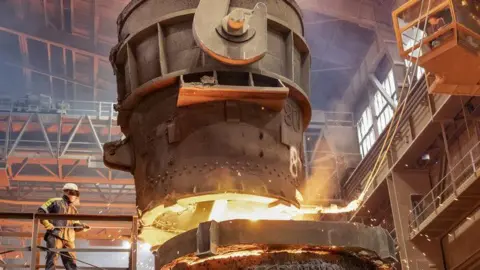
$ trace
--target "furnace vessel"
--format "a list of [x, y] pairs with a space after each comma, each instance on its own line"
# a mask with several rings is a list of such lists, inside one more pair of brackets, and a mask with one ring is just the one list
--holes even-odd
[[[111, 58], [118, 84], [118, 122], [125, 136], [124, 140], [105, 144], [104, 163], [111, 168], [128, 171], [134, 174], [139, 214], [144, 228], [140, 237], [155, 246], [178, 241], [215, 223], [207, 220], [258, 219], [290, 220], [295, 216], [302, 202], [301, 188], [304, 181], [303, 132], [310, 120], [311, 110], [308, 98], [310, 63], [310, 54], [305, 40], [301, 12], [296, 2], [292, 0], [136, 0], [129, 3], [117, 19], [119, 42], [111, 52]], [[320, 244], [316, 242], [295, 243], [280, 240], [277, 245], [290, 247], [285, 250], [301, 250], [304, 246]], [[267, 253], [275, 243], [269, 242], [249, 243]], [[221, 250], [242, 246], [239, 250], [245, 251], [244, 242], [226, 244]], [[196, 256], [211, 256], [216, 254], [208, 243], [208, 252], [197, 251]], [[295, 228], [295, 221], [285, 221], [283, 226]], [[170, 267], [164, 262], [158, 262], [157, 268]], [[307, 225], [320, 228], [322, 224], [317, 222]], [[324, 254], [319, 251], [314, 257], [319, 260]], [[189, 254], [178, 253], [172, 260]]]

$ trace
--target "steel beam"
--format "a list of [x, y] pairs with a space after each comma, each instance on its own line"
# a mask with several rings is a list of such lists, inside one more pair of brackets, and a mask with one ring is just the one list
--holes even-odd
[[100, 140], [93, 124], [90, 118], [90, 116], [85, 117], [87, 118], [89, 125], [92, 130], [93, 136], [94, 134], [95, 141], [98, 147], [102, 154], [103, 152], [103, 148], [102, 144]]
[[70, 135], [66, 145], [65, 145], [63, 150], [60, 156], [61, 157], [65, 155], [76, 134], [81, 124], [83, 119], [84, 119], [84, 116], [81, 116], [78, 120], [78, 121], [75, 126]]
[[[64, 158], [59, 159], [47, 157], [29, 157], [29, 164], [40, 164], [51, 165], [55, 165], [58, 163], [63, 166], [68, 165], [72, 166], [78, 163], [78, 165], [86, 166], [87, 165], [87, 161], [86, 159], [82, 159]], [[17, 156], [13, 156], [8, 159], [8, 164], [12, 165], [13, 164], [21, 163], [24, 161], [25, 157]]]
[[128, 185], [134, 185], [133, 179], [118, 179], [110, 180], [99, 177], [89, 177], [73, 176], [65, 177], [62, 179], [58, 177], [50, 176], [26, 175], [19, 175], [12, 178], [13, 181], [39, 182], [58, 182], [56, 183], [73, 182], [82, 184], [105, 184]]
[[386, 92], [383, 86], [378, 79], [374, 74], [370, 74], [369, 77], [370, 80], [376, 89], [383, 97], [392, 109], [395, 110], [396, 106], [394, 101], [393, 100]]
[[[38, 235], [39, 224], [39, 220], [37, 219], [33, 219], [33, 225], [32, 236], [31, 241], [32, 239], [31, 252], [30, 269], [33, 270], [37, 269], [36, 268], [37, 260], [36, 261], [37, 255]], [[1, 217], [1, 213], [0, 215]]]
[[61, 178], [64, 179], [70, 175], [76, 168], [79, 164], [81, 162], [78, 160], [76, 161], [75, 161], [72, 167], [64, 177]]
[[7, 157], [11, 156], [11, 155], [15, 150], [23, 135], [26, 129], [32, 118], [33, 114], [30, 114], [27, 120], [23, 126], [13, 145], [9, 152], [8, 151]]
[[[116, 203], [112, 204], [108, 203], [92, 202], [81, 202], [81, 206], [90, 207], [104, 207], [117, 208], [134, 209], [136, 208], [134, 203]], [[40, 206], [45, 202], [43, 201], [34, 201], [24, 200], [20, 201], [4, 199], [0, 199], [0, 203], [14, 205], [36, 206]]]
[[110, 202], [105, 195], [98, 185], [95, 185], [95, 187], [100, 194], [100, 195], [107, 203], [111, 203]]
[[43, 135], [48, 148], [50, 152], [52, 157], [55, 157], [55, 155], [49, 138], [43, 122], [40, 115], [37, 113], [36, 115], [38, 119], [41, 129]]
[[13, 178], [14, 178], [18, 177], [20, 173], [27, 164], [28, 162], [28, 158], [24, 158], [19, 169], [16, 171], [14, 175], [9, 175]]
[[60, 177], [51, 170], [43, 164], [40, 164], [40, 168], [41, 167], [51, 175], [54, 177], [58, 177], [58, 178]]
[[[122, 240], [126, 240], [130, 239], [130, 235], [118, 235], [118, 229], [113, 230], [107, 230], [106, 233], [99, 233], [97, 230], [93, 233], [76, 233], [76, 239], [95, 240], [110, 240], [115, 239]], [[0, 237], [19, 238], [31, 238], [32, 234], [26, 231], [18, 232], [0, 231]], [[44, 237], [45, 233], [39, 233], [39, 237]], [[9, 223], [8, 226], [15, 226], [15, 223]], [[129, 230], [131, 229], [125, 226], [124, 230]], [[22, 223], [18, 222], [19, 226], [22, 226]], [[107, 236], [110, 235], [110, 237]]]
[[123, 193], [125, 190], [126, 185], [123, 185], [123, 187], [121, 189], [116, 195], [110, 202], [111, 203], [113, 203], [125, 193]]

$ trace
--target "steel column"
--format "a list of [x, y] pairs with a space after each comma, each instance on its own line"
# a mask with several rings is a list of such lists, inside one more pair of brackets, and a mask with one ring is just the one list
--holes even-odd
[[38, 219], [35, 218], [35, 215], [33, 215], [33, 226], [31, 244], [31, 253], [30, 268], [31, 270], [35, 270], [37, 261], [36, 263], [37, 248], [38, 242], [37, 243], [38, 238], [37, 237], [38, 235], [39, 223]]
[[131, 231], [132, 236], [131, 241], [132, 241], [131, 245], [130, 260], [130, 268], [128, 269], [135, 270], [136, 270], [137, 258], [137, 250], [138, 230], [138, 218], [135, 216], [134, 215], [132, 222], [132, 233]]

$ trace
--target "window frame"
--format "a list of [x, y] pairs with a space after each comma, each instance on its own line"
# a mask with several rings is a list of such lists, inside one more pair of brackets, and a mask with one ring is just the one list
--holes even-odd
[[[369, 106], [366, 107], [357, 123], [357, 135], [359, 144], [360, 152], [362, 159], [367, 154], [373, 145], [375, 141], [374, 122], [374, 116], [369, 104]], [[369, 127], [365, 127], [368, 123]], [[372, 137], [373, 134], [373, 139]]]
[[[386, 100], [380, 90], [376, 89], [371, 99], [369, 104], [362, 113], [360, 118], [357, 123], [357, 134], [361, 157], [364, 158], [368, 153], [382, 132], [384, 131], [391, 121], [395, 112], [395, 108]], [[386, 77], [382, 82], [380, 82], [386, 95], [390, 96], [393, 101], [395, 107], [398, 103], [397, 88], [393, 70], [393, 68], [391, 68]], [[371, 126], [365, 127], [366, 124], [370, 124]], [[368, 123], [369, 120], [372, 123]]]

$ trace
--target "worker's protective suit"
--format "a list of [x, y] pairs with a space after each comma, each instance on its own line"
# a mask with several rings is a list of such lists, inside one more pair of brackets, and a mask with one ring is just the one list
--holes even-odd
[[[63, 248], [75, 248], [75, 233], [90, 227], [75, 220], [41, 220], [42, 225], [44, 225], [47, 230], [44, 239], [48, 248], [54, 248], [58, 249]], [[65, 195], [61, 198], [54, 198], [50, 199], [46, 202], [38, 209], [38, 213], [57, 214], [78, 214], [78, 211], [74, 205], [69, 200], [68, 196]], [[76, 254], [73, 252], [61, 252], [61, 258], [65, 268], [68, 270], [77, 270], [76, 259]], [[46, 257], [46, 264], [45, 269], [50, 270], [55, 269], [56, 261], [59, 255], [58, 252], [48, 251]]]

